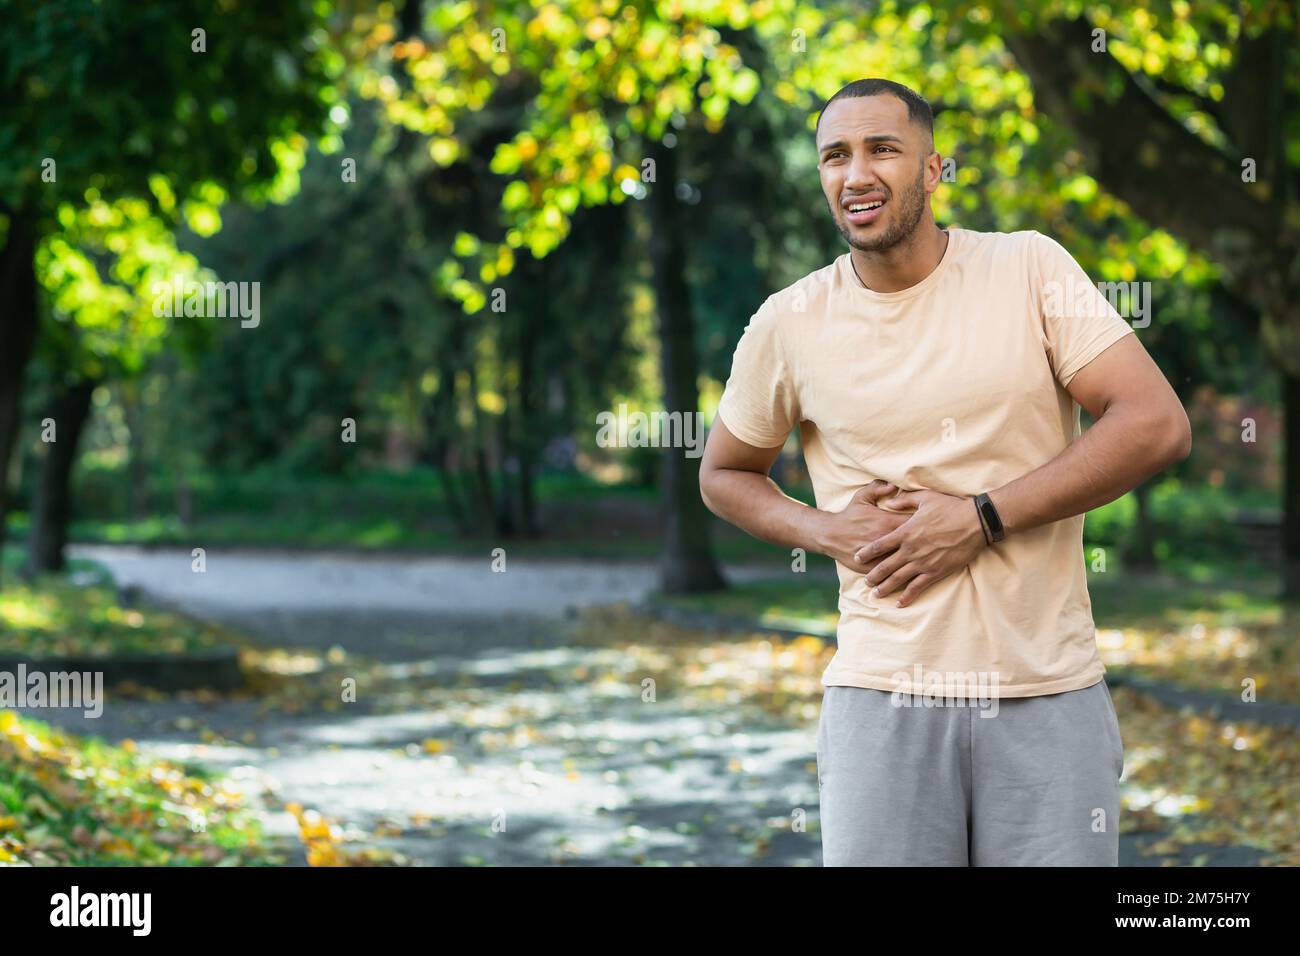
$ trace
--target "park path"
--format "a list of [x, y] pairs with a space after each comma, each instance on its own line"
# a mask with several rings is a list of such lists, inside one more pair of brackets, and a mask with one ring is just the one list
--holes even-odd
[[[658, 583], [655, 566], [647, 562], [536, 560], [506, 556], [505, 573], [494, 572], [488, 554], [481, 559], [377, 553], [206, 549], [206, 573], [193, 573], [189, 551], [106, 545], [72, 546], [71, 554], [101, 562], [111, 569], [119, 586], [138, 585], [153, 597], [182, 603], [193, 610], [294, 611], [344, 610], [494, 617], [504, 613], [551, 617], [560, 616], [568, 608], [639, 600]], [[734, 580], [751, 580], [772, 572], [770, 568], [728, 568]]]
[[[662, 692], [651, 707], [641, 700], [638, 671], [617, 648], [571, 643], [574, 609], [642, 600], [658, 583], [650, 563], [511, 560], [506, 573], [492, 573], [489, 559], [209, 549], [206, 574], [194, 574], [188, 551], [95, 545], [72, 547], [72, 554], [106, 564], [121, 587], [135, 587], [152, 600], [236, 627], [265, 646], [338, 656], [357, 663], [357, 703], [321, 706], [336, 691], [267, 700], [252, 696], [111, 700], [102, 717], [90, 722], [75, 712], [45, 711], [39, 717], [114, 741], [130, 737], [145, 752], [206, 764], [248, 793], [273, 792], [265, 827], [303, 862], [293, 818], [277, 807], [294, 801], [342, 822], [357, 845], [381, 847], [424, 865], [602, 864], [821, 865], [819, 829], [791, 827], [791, 817], [816, 821], [815, 716], [800, 725], [725, 698]], [[1121, 836], [1121, 865], [1158, 865], [1137, 848], [1161, 835]], [[1211, 865], [1247, 865], [1258, 856], [1242, 847], [1205, 847]], [[751, 580], [771, 573], [770, 568], [727, 568], [731, 580]]]
[[[298, 802], [343, 822], [364, 844], [389, 848], [420, 864], [672, 863], [818, 865], [821, 859], [818, 831], [791, 833], [787, 822], [795, 807], [816, 818], [815, 728], [737, 712], [724, 700], [707, 709], [665, 693], [647, 707], [636, 682], [596, 686], [573, 678], [577, 672], [620, 669], [613, 649], [569, 646], [570, 609], [640, 600], [657, 585], [657, 569], [649, 563], [508, 560], [506, 573], [492, 573], [489, 559], [208, 550], [206, 573], [194, 574], [188, 551], [77, 545], [71, 553], [106, 564], [121, 587], [135, 586], [153, 600], [234, 626], [272, 647], [341, 651], [368, 661], [355, 703], [326, 712], [306, 702], [296, 715], [249, 698], [118, 700], [96, 722], [65, 718], [72, 728], [113, 739], [132, 738], [142, 750], [200, 762], [228, 773], [246, 790], [269, 786], [284, 803]], [[267, 817], [271, 833], [292, 836], [293, 819], [281, 812]], [[772, 573], [760, 568], [727, 568], [737, 582]], [[199, 743], [203, 733], [231, 743]]]

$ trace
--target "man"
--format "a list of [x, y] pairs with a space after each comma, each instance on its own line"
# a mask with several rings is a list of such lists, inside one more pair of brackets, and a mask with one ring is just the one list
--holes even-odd
[[[740, 341], [701, 464], [701, 494], [710, 510], [762, 540], [832, 556], [840, 579], [838, 650], [826, 671], [817, 750], [825, 865], [1117, 865], [1122, 740], [1097, 650], [1082, 551], [1083, 516], [1190, 453], [1190, 426], [1179, 400], [1128, 326], [1059, 243], [1034, 231], [1006, 234], [937, 227], [929, 202], [942, 172], [927, 101], [900, 84], [874, 78], [851, 83], [826, 102], [815, 133], [822, 189], [849, 252], [772, 296], [755, 312]], [[815, 509], [786, 496], [766, 474], [796, 423], [815, 493]], [[1097, 421], [1081, 436], [1079, 406]], [[975, 695], [997, 709], [968, 706]]]

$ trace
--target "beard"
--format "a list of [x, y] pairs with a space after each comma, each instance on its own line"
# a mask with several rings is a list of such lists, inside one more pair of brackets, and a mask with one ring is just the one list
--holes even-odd
[[890, 191], [885, 190], [887, 202], [897, 204], [889, 224], [880, 234], [867, 239], [855, 238], [851, 226], [832, 211], [836, 226], [847, 243], [860, 251], [871, 253], [883, 252], [909, 240], [915, 232], [925, 210], [926, 198], [924, 187], [924, 163], [918, 169], [916, 177], [897, 198]]

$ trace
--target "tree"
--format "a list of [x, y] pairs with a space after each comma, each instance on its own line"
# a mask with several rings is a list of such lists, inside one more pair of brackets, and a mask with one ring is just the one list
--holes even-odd
[[1300, 599], [1300, 33], [1296, 10], [1288, 4], [1141, 4], [1122, 11], [1103, 6], [1084, 16], [1071, 16], [1056, 8], [1031, 18], [1002, 3], [1006, 43], [1032, 81], [1041, 108], [1073, 133], [1098, 181], [1146, 221], [1163, 227], [1216, 263], [1225, 286], [1259, 313], [1263, 340], [1282, 377], [1284, 411], [1283, 594]]
[[33, 504], [25, 573], [29, 576], [62, 569], [72, 507], [71, 478], [81, 432], [90, 415], [92, 395], [99, 384], [139, 378], [157, 353], [166, 347], [192, 356], [206, 341], [203, 319], [183, 315], [168, 317], [156, 314], [154, 287], [171, 288], [174, 276], [187, 280], [205, 278], [194, 259], [177, 250], [171, 230], [142, 200], [122, 200], [110, 205], [99, 198], [75, 213], [70, 205], [59, 210], [60, 229], [39, 245], [35, 262], [47, 308], [37, 351], [48, 378], [49, 404], [39, 429], [45, 451]]
[[273, 195], [292, 191], [295, 162], [305, 144], [301, 136], [323, 125], [332, 89], [328, 81], [337, 57], [326, 46], [325, 26], [315, 4], [302, 0], [276, 5], [274, 12], [259, 4], [186, 0], [161, 9], [124, 0], [70, 0], [56, 7], [27, 0], [0, 0], [0, 62], [6, 65], [0, 77], [0, 143], [4, 143], [6, 161], [0, 169], [0, 301], [6, 304], [0, 319], [0, 545], [8, 506], [7, 468], [19, 429], [24, 373], [37, 339], [40, 318], [36, 253], [42, 242], [62, 228], [60, 216], [73, 215], [85, 202], [145, 199], [159, 217], [172, 220], [184, 214], [213, 223], [216, 206], [231, 192]]
[[[397, 31], [391, 23], [378, 21], [369, 39], [374, 50], [387, 53], [404, 68], [405, 83], [373, 81], [369, 91], [384, 100], [394, 121], [429, 137], [430, 155], [448, 165], [464, 150], [463, 129], [483, 122], [499, 91], [530, 90], [531, 100], [513, 137], [494, 151], [492, 171], [517, 177], [500, 194], [500, 214], [507, 227], [504, 242], [471, 242], [466, 267], [452, 261], [444, 285], [472, 315], [484, 307], [487, 297], [476, 267], [496, 260], [502, 248], [528, 247], [536, 259], [546, 256], [566, 238], [577, 207], [624, 203], [630, 196], [649, 197], [650, 263], [659, 319], [664, 405], [670, 411], [692, 416], [698, 413], [698, 370], [693, 311], [685, 275], [690, 226], [689, 211], [678, 194], [679, 142], [720, 131], [730, 104], [748, 102], [757, 90], [757, 77], [721, 31], [744, 28], [752, 22], [748, 5], [728, 0], [692, 5], [582, 1], [570, 4], [501, 3], [479, 9], [468, 3], [434, 10], [427, 35], [392, 43]], [[664, 591], [709, 590], [723, 583], [710, 547], [708, 514], [698, 493], [698, 461], [670, 448], [664, 467], [665, 538], [661, 552], [661, 580]]]

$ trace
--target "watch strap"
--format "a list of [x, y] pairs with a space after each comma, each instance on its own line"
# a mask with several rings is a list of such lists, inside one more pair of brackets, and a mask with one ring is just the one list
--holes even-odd
[[992, 544], [989, 535], [988, 528], [978, 502], [975, 496], [970, 496], [974, 505], [986, 545]]
[[991, 543], [1002, 540], [1005, 536], [1004, 527], [996, 508], [987, 493], [982, 493], [975, 496], [976, 507], [987, 530], [987, 536]]

